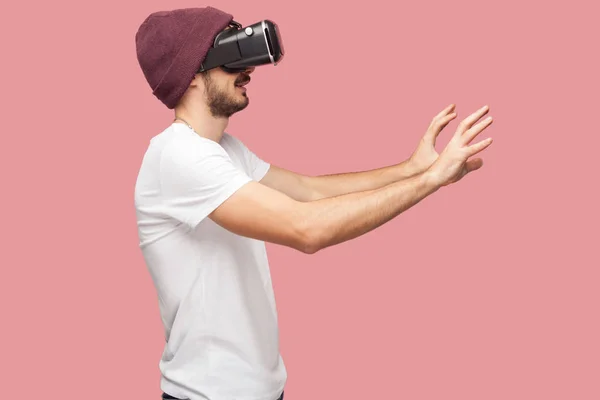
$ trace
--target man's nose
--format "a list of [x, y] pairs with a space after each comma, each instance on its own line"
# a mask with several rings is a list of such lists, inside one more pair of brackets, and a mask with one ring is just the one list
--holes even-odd
[[252, 66], [253, 67], [248, 67], [245, 72], [249, 74], [253, 72], [254, 71], [256, 67]]

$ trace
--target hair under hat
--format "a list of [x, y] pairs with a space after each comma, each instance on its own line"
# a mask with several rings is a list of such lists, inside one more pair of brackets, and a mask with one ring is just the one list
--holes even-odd
[[188, 8], [155, 12], [149, 15], [140, 26], [135, 36], [137, 57], [140, 66], [153, 94], [170, 109], [174, 108], [187, 89], [201, 65], [217, 34], [227, 27], [232, 20], [234, 16], [213, 7], [208, 6], [203, 8]]

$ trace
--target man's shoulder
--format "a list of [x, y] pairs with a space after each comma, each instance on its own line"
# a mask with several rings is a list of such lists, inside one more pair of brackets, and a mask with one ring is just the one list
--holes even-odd
[[190, 157], [193, 159], [206, 155], [222, 154], [224, 150], [220, 144], [214, 141], [197, 135], [190, 131], [190, 133], [176, 129], [171, 129], [160, 134], [164, 137], [156, 140], [162, 152], [162, 157]]
[[221, 144], [226, 148], [240, 153], [240, 155], [245, 155], [250, 151], [246, 144], [242, 139], [235, 135], [227, 132], [224, 132], [222, 137]]
[[221, 144], [225, 146], [228, 145], [238, 146], [242, 143], [240, 139], [236, 136], [227, 132], [223, 132], [222, 138], [221, 140]]

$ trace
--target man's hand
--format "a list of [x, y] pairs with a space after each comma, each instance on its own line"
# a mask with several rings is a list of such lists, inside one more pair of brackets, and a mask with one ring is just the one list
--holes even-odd
[[455, 105], [451, 104], [433, 118], [426, 132], [421, 139], [417, 147], [409, 159], [409, 164], [411, 165], [411, 169], [417, 173], [420, 173], [426, 170], [436, 161], [439, 156], [435, 148], [436, 140], [440, 133], [449, 122], [456, 117], [456, 113], [454, 111]]
[[469, 160], [469, 158], [485, 149], [492, 143], [492, 139], [488, 138], [471, 145], [470, 144], [482, 131], [492, 123], [492, 118], [490, 117], [474, 125], [480, 118], [488, 112], [489, 108], [485, 106], [463, 120], [459, 125], [453, 137], [437, 159], [425, 173], [433, 185], [445, 186], [458, 181], [470, 172], [479, 169], [483, 164], [483, 160], [479, 158]]

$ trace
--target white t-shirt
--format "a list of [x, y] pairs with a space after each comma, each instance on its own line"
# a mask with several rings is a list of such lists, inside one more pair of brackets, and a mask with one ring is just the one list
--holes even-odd
[[141, 250], [157, 291], [160, 313], [164, 325], [166, 342], [159, 366], [161, 373], [161, 389], [176, 398], [197, 400], [276, 400], [284, 389], [287, 374], [279, 349], [277, 313], [266, 250], [264, 242], [237, 235], [217, 225], [207, 216], [238, 189], [252, 180], [259, 181], [266, 173], [270, 165], [256, 156], [238, 139], [225, 132], [220, 143], [199, 136], [183, 124], [174, 123], [151, 139], [141, 165], [135, 188], [135, 204]]

